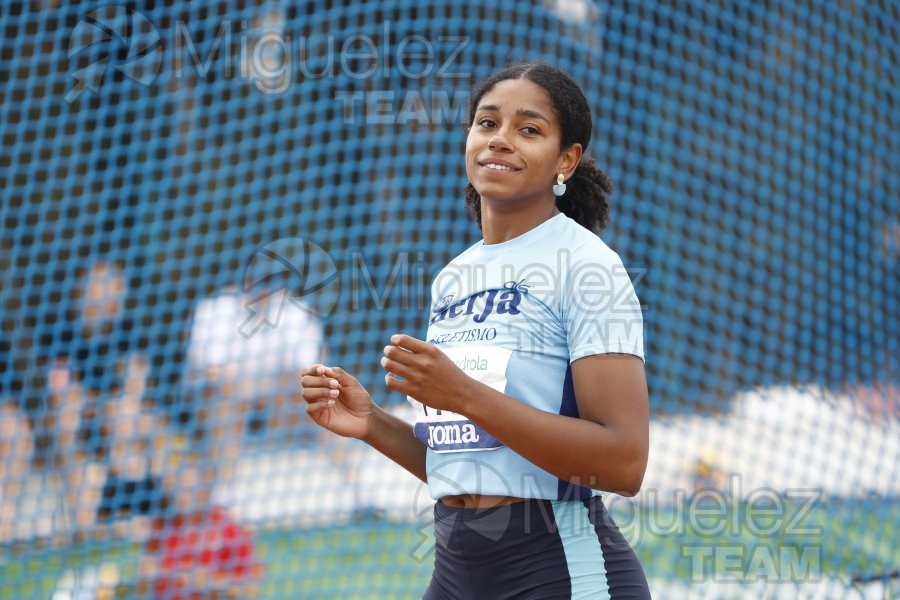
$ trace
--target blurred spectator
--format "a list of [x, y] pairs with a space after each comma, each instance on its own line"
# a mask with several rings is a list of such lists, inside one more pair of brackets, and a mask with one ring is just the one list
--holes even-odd
[[96, 528], [97, 518], [97, 511], [101, 501], [103, 487], [107, 477], [107, 470], [105, 464], [92, 458], [82, 448], [76, 448], [69, 462], [69, 466], [63, 475], [64, 489], [64, 521], [61, 533], [70, 534], [79, 539], [91, 534], [99, 533]]
[[25, 480], [29, 473], [30, 462], [34, 446], [32, 425], [21, 409], [17, 400], [11, 399], [2, 399], [0, 406], [0, 542], [7, 542], [21, 537], [22, 527], [29, 525], [21, 521], [21, 511], [25, 487]]
[[50, 366], [47, 370], [47, 404], [40, 421], [43, 459], [57, 467], [64, 491], [63, 526], [56, 529], [58, 533], [102, 535], [107, 529], [96, 525], [137, 515], [149, 515], [162, 505], [159, 463], [153, 456], [153, 439], [165, 439], [165, 430], [147, 407], [142, 406], [147, 382], [148, 366], [134, 324], [126, 309], [127, 283], [122, 267], [109, 261], [97, 261], [91, 265], [80, 281], [73, 299], [77, 309], [68, 317], [67, 328], [56, 333], [57, 337], [50, 349]]
[[122, 267], [108, 262], [100, 261], [93, 264], [84, 276], [75, 298], [78, 310], [73, 317], [68, 331], [63, 332], [61, 343], [55, 349], [55, 366], [52, 376], [65, 379], [59, 370], [68, 369], [69, 375], [80, 387], [83, 399], [80, 421], [79, 438], [86, 451], [95, 458], [102, 459], [108, 451], [108, 425], [102, 418], [108, 410], [106, 404], [117, 399], [123, 389], [127, 366], [131, 356], [139, 352], [141, 344], [136, 338], [134, 324], [126, 314], [126, 280]]
[[85, 401], [82, 387], [69, 370], [65, 360], [60, 360], [47, 370], [47, 404], [42, 421], [44, 434], [50, 438], [50, 460], [55, 467], [64, 472], [68, 470], [78, 450], [78, 437], [81, 430], [82, 416]]
[[85, 390], [93, 397], [104, 395], [109, 396], [121, 390], [124, 371], [123, 359], [132, 347], [130, 336], [133, 324], [125, 315], [126, 283], [124, 273], [119, 266], [101, 261], [92, 265], [85, 277], [79, 295], [79, 313], [68, 356], [73, 369]]
[[715, 452], [709, 448], [705, 448], [693, 463], [691, 471], [693, 482], [693, 495], [703, 492], [721, 492], [725, 490], [726, 478], [724, 472], [720, 466], [720, 460]]
[[153, 440], [166, 438], [166, 428], [160, 419], [142, 403], [148, 366], [141, 356], [132, 356], [129, 360], [122, 394], [113, 402], [106, 403], [104, 421], [109, 427], [109, 448], [107, 460], [107, 476], [97, 514], [101, 521], [124, 519], [132, 520], [132, 524], [139, 531], [144, 521], [161, 513], [167, 503], [163, 491], [162, 480], [167, 448], [155, 445]]
[[60, 474], [63, 492], [61, 522], [57, 528], [57, 533], [83, 535], [94, 527], [103, 483], [106, 476], [105, 464], [91, 456], [80, 442], [79, 437], [82, 431], [82, 414], [84, 409], [85, 395], [80, 384], [73, 376], [65, 360], [60, 360], [47, 371], [48, 404], [42, 420], [43, 432], [52, 440], [51, 453], [52, 463]]
[[154, 521], [144, 557], [141, 562], [137, 597], [171, 600], [195, 598], [253, 598], [258, 595], [262, 569], [255, 556], [253, 531], [235, 521], [226, 508], [211, 503], [212, 472], [202, 467], [198, 456], [182, 465], [177, 476], [174, 511]]

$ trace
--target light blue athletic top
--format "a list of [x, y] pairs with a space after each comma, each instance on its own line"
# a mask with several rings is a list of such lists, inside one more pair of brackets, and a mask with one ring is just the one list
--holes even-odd
[[[641, 309], [631, 281], [618, 255], [593, 233], [561, 213], [520, 236], [502, 243], [486, 245], [481, 241], [470, 247], [439, 272], [432, 286], [432, 310], [426, 339], [444, 351], [469, 375], [526, 404], [551, 413], [577, 416], [570, 363], [585, 356], [609, 353], [631, 354], [643, 358], [643, 325]], [[436, 499], [454, 494], [479, 494], [562, 500], [590, 497], [592, 490], [567, 483], [535, 466], [459, 414], [432, 410], [409, 398], [416, 409], [415, 435], [427, 445], [427, 472], [431, 496]]]

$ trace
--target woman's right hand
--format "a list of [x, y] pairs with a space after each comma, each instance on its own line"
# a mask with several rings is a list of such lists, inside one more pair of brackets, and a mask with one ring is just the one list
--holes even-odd
[[337, 367], [327, 367], [319, 364], [301, 369], [300, 381], [302, 398], [307, 402], [307, 412], [311, 419], [320, 426], [341, 436], [363, 439], [368, 432], [376, 407], [370, 395], [355, 377]]

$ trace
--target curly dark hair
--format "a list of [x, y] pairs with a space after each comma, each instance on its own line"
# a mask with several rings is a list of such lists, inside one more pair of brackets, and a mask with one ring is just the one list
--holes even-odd
[[[608, 196], [613, 189], [610, 179], [586, 154], [592, 132], [592, 118], [590, 108], [583, 92], [571, 76], [558, 67], [545, 63], [517, 63], [497, 72], [476, 86], [471, 96], [469, 123], [474, 121], [477, 106], [483, 96], [501, 81], [523, 79], [536, 83], [547, 91], [561, 127], [561, 150], [580, 142], [584, 153], [581, 160], [572, 176], [566, 183], [566, 194], [557, 198], [556, 203], [559, 210], [586, 228], [598, 233], [606, 226], [609, 216]], [[481, 228], [481, 197], [470, 182], [465, 189], [466, 210]]]

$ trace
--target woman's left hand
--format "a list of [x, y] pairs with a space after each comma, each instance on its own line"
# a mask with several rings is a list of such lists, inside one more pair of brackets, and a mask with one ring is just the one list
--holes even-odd
[[385, 347], [381, 365], [387, 372], [385, 379], [387, 387], [391, 390], [403, 393], [431, 408], [464, 414], [466, 402], [477, 394], [478, 383], [453, 363], [451, 359], [434, 345], [422, 340], [403, 334], [394, 334], [390, 340], [390, 345]]

